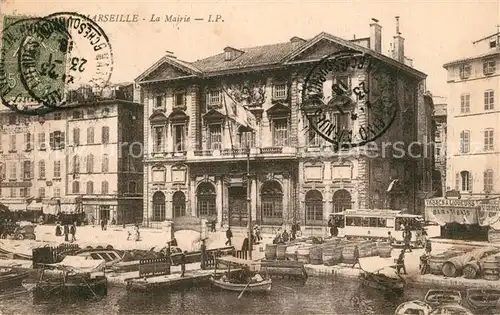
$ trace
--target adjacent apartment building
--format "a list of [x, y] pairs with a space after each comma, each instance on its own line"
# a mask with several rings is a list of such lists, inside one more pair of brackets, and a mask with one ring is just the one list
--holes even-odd
[[434, 120], [436, 127], [434, 138], [434, 157], [435, 183], [441, 186], [438, 192], [438, 187], [435, 187], [436, 192], [435, 197], [442, 197], [446, 191], [446, 158], [447, 120], [447, 109], [446, 98], [439, 96], [433, 96], [434, 110]]
[[0, 143], [1, 187], [0, 202], [8, 206], [10, 210], [41, 210], [45, 213], [70, 212], [86, 211], [89, 220], [114, 219], [119, 223], [130, 223], [142, 220], [142, 157], [140, 153], [143, 140], [142, 128], [143, 112], [141, 105], [133, 102], [133, 84], [123, 84], [108, 88], [97, 98], [91, 90], [84, 88], [71, 96], [71, 101], [81, 105], [71, 110], [62, 110], [49, 113], [42, 116], [25, 116], [5, 108], [0, 113]]
[[[383, 91], [389, 91], [398, 109], [396, 120], [386, 134], [376, 143], [402, 141], [407, 144], [419, 140], [419, 126], [426, 115], [418, 116], [418, 112], [424, 109], [425, 74], [411, 67], [410, 60], [404, 56], [404, 39], [398, 29], [389, 57], [382, 53], [382, 27], [375, 20], [371, 25], [370, 37], [347, 40], [323, 32], [310, 39], [294, 37], [287, 42], [247, 48], [227, 47], [218, 54], [193, 62], [182, 61], [170, 53], [159, 60], [137, 78], [137, 102], [144, 104], [144, 224], [189, 215], [206, 218], [227, 226], [245, 226], [247, 222], [247, 182], [250, 186], [251, 212], [253, 220], [265, 227], [297, 222], [306, 227], [325, 226], [330, 213], [351, 209], [406, 209], [411, 212], [421, 212], [417, 182], [425, 180], [416, 174], [427, 172], [419, 169], [418, 161], [409, 157], [395, 158], [390, 154], [373, 156], [362, 150], [358, 155], [333, 152], [330, 143], [307, 131], [307, 120], [300, 109], [302, 88], [307, 72], [323, 56], [346, 48], [359, 50], [371, 55], [382, 65], [378, 72], [348, 69], [341, 73], [328, 73], [324, 88], [324, 95], [332, 95], [333, 85], [341, 81], [349, 92], [362, 80], [369, 83], [372, 88], [368, 99], [372, 100]], [[228, 116], [228, 108], [237, 105], [245, 108], [255, 120], [256, 129], [249, 133], [247, 126]], [[356, 122], [346, 118], [345, 113], [333, 112], [330, 118], [340, 127], [350, 130], [357, 128]], [[361, 112], [353, 100], [347, 104], [350, 112]], [[250, 180], [246, 179], [248, 158], [250, 167]]]
[[500, 172], [500, 115], [499, 104], [500, 82], [500, 33], [497, 33], [474, 42], [477, 51], [476, 55], [446, 63], [444, 67], [448, 73], [448, 84], [447, 129], [447, 141], [446, 182], [447, 190], [459, 190], [463, 198], [481, 198], [500, 195], [500, 184], [498, 180]]

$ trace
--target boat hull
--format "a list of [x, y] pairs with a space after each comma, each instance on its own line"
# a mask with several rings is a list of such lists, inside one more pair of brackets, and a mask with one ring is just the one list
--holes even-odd
[[467, 301], [469, 305], [475, 308], [487, 308], [496, 307], [498, 302], [500, 299], [500, 290], [488, 289], [468, 289], [467, 292]]
[[375, 274], [362, 274], [360, 277], [363, 286], [381, 290], [396, 292], [401, 292], [404, 290], [405, 282], [401, 279], [395, 279]]
[[1, 292], [9, 290], [15, 287], [18, 287], [22, 285], [23, 280], [27, 278], [30, 274], [27, 272], [22, 272], [8, 271], [10, 272], [5, 272], [0, 274], [0, 290]]
[[415, 314], [429, 315], [432, 311], [432, 307], [426, 303], [418, 300], [414, 300], [412, 301], [408, 301], [403, 303], [398, 306], [394, 314], [396, 315]]
[[427, 293], [424, 299], [424, 303], [425, 302], [432, 306], [437, 306], [443, 304], [462, 304], [462, 297], [460, 291], [450, 290], [438, 290], [430, 289]]
[[73, 279], [68, 279], [66, 282], [49, 280], [40, 282], [34, 287], [33, 294], [36, 299], [50, 299], [55, 297], [59, 297], [63, 298], [72, 296], [82, 298], [89, 298], [97, 296], [107, 296], [107, 281], [106, 277], [100, 277], [91, 280]]
[[430, 314], [431, 315], [439, 315], [444, 314], [455, 315], [473, 315], [473, 313], [469, 310], [462, 306], [457, 304], [444, 304], [436, 307]]
[[214, 278], [211, 278], [210, 280], [213, 286], [224, 290], [236, 292], [241, 292], [245, 289], [245, 292], [270, 292], [272, 287], [272, 280], [265, 280], [261, 282], [257, 283], [250, 283], [247, 288], [247, 284], [241, 284], [225, 282]]

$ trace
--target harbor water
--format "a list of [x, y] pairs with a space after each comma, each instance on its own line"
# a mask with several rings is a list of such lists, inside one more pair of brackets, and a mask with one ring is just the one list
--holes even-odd
[[51, 300], [42, 303], [33, 301], [29, 292], [12, 297], [0, 299], [0, 310], [2, 314], [114, 314], [332, 314], [393, 314], [397, 306], [404, 301], [416, 299], [422, 300], [428, 288], [409, 285], [402, 296], [397, 296], [385, 294], [377, 290], [362, 287], [358, 281], [346, 278], [328, 279], [319, 277], [310, 279], [303, 285], [287, 280], [274, 280], [272, 293], [262, 295], [250, 294], [245, 294], [238, 300], [238, 292], [219, 291], [208, 286], [169, 291], [165, 290], [145, 293], [141, 292], [127, 292], [125, 288], [109, 287], [108, 296], [95, 301], [68, 300], [62, 301], [56, 297]]

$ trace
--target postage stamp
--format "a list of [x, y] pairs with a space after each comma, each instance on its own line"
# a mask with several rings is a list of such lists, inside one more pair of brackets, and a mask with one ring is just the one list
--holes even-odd
[[[2, 87], [2, 102], [10, 108], [28, 114], [40, 114], [57, 108], [75, 106], [71, 100], [72, 93], [80, 89], [91, 89], [93, 94], [97, 95], [108, 85], [113, 69], [113, 56], [108, 37], [99, 25], [86, 17], [77, 13], [67, 12], [59, 12], [40, 18], [20, 19], [11, 25], [7, 25], [4, 34], [16, 34], [3, 37], [12, 39], [7, 45], [3, 45], [3, 51], [2, 70], [5, 74], [4, 81], [0, 83]], [[20, 106], [20, 102], [27, 101], [39, 105], [34, 107]], [[7, 82], [10, 77], [11, 82]]]
[[335, 150], [360, 147], [374, 141], [382, 136], [389, 128], [397, 116], [397, 106], [388, 99], [381, 97], [370, 101], [370, 87], [369, 78], [370, 74], [377, 66], [377, 62], [371, 55], [355, 50], [342, 50], [324, 57], [309, 71], [303, 84], [301, 109], [308, 121], [308, 127], [313, 130], [322, 138], [331, 143]]

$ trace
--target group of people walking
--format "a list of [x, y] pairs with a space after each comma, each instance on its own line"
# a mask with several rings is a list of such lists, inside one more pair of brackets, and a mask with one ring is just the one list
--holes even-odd
[[58, 237], [64, 235], [64, 241], [68, 242], [72, 242], [76, 241], [76, 221], [72, 224], [64, 224], [62, 228], [59, 222], [57, 222], [56, 226], [55, 235]]

